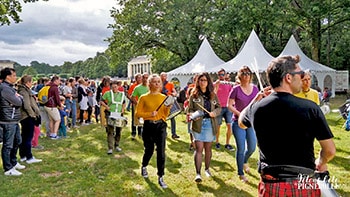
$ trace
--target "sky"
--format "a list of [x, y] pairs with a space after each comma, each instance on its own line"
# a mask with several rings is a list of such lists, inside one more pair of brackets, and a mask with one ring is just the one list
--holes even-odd
[[37, 61], [40, 63], [47, 63], [51, 65], [61, 65], [66, 61], [75, 62], [81, 60], [85, 60], [90, 57], [94, 57], [97, 52], [104, 52], [108, 46], [108, 42], [103, 41], [112, 35], [112, 29], [107, 28], [109, 24], [113, 24], [113, 20], [110, 16], [110, 10], [117, 5], [116, 0], [50, 0], [46, 2], [42, 1], [31, 3], [22, 3], [22, 12], [19, 14], [23, 22], [18, 23], [11, 23], [10, 26], [5, 25], [0, 27], [0, 60], [10, 60], [18, 63], [22, 65], [30, 65], [30, 62]]

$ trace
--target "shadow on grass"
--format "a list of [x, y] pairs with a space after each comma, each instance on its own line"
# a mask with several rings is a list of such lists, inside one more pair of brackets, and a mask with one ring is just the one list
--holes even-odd
[[342, 189], [336, 189], [337, 194], [341, 196], [339, 197], [349, 197], [350, 196], [350, 192], [346, 192]]
[[347, 171], [349, 171], [350, 169], [350, 165], [343, 165], [341, 164], [349, 163], [349, 159], [341, 157], [336, 155], [332, 160], [331, 163], [339, 167], [341, 167], [345, 169]]
[[[227, 162], [223, 162], [212, 158], [211, 163], [211, 167], [216, 171], [224, 171], [230, 173], [234, 172], [235, 169], [232, 166], [234, 165]], [[204, 156], [203, 159], [204, 161]]]
[[218, 188], [214, 188], [206, 185], [200, 184], [202, 183], [197, 183], [197, 186], [198, 190], [204, 193], [209, 193], [216, 194], [214, 193], [218, 190], [224, 191], [226, 191], [229, 192], [225, 194], [225, 192], [224, 192], [219, 195], [230, 196], [250, 196], [250, 194], [249, 193], [239, 189], [234, 186], [228, 185], [221, 179], [215, 176], [212, 177], [212, 178], [219, 186]]
[[173, 192], [171, 188], [167, 187], [169, 188], [161, 189], [157, 182], [156, 184], [150, 180], [151, 179], [145, 178], [145, 182], [149, 185], [149, 187], [156, 196], [162, 195], [171, 196], [179, 196], [177, 195]]

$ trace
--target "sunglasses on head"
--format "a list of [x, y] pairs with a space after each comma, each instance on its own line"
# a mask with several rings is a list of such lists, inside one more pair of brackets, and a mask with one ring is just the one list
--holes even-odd
[[305, 72], [301, 70], [302, 71], [290, 72], [288, 73], [294, 76], [296, 74], [300, 74], [300, 77], [303, 78], [304, 78]]

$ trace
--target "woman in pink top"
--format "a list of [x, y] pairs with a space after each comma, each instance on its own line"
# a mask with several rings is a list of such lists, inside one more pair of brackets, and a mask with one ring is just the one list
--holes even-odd
[[[229, 98], [228, 108], [233, 112], [233, 118], [232, 128], [233, 134], [235, 138], [237, 150], [236, 153], [236, 159], [238, 171], [239, 178], [244, 182], [248, 181], [244, 174], [244, 170], [247, 174], [249, 172], [249, 168], [247, 163], [249, 158], [253, 153], [256, 147], [256, 137], [253, 128], [241, 129], [238, 125], [238, 118], [242, 110], [252, 101], [259, 91], [257, 87], [252, 82], [253, 76], [251, 71], [248, 66], [244, 66], [237, 72], [237, 80], [239, 80], [239, 85], [235, 86], [232, 91]], [[245, 148], [247, 143], [247, 149]]]

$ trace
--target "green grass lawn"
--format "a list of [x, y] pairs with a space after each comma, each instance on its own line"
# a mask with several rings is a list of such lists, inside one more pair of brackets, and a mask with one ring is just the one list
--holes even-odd
[[[256, 164], [258, 160], [258, 151], [255, 152], [249, 162], [252, 173], [247, 175], [249, 183], [242, 183], [238, 178], [234, 152], [229, 152], [223, 149], [217, 151], [213, 146], [213, 153], [211, 167], [212, 179], [204, 176], [204, 162], [202, 172], [203, 183], [198, 184], [194, 182], [195, 172], [193, 157], [193, 152], [189, 151], [189, 137], [185, 120], [185, 115], [177, 115], [177, 133], [182, 137], [178, 140], [171, 139], [169, 129], [166, 150], [167, 157], [166, 161], [165, 180], [169, 187], [168, 189], [163, 189], [157, 184], [156, 153], [148, 166], [149, 178], [145, 179], [140, 175], [140, 171], [143, 148], [142, 139], [132, 141], [130, 135], [130, 120], [128, 127], [123, 129], [121, 144], [122, 152], [111, 155], [106, 155], [107, 147], [105, 130], [100, 125], [96, 124], [81, 127], [69, 133], [70, 138], [55, 141], [43, 138], [38, 141], [44, 146], [44, 150], [33, 150], [33, 154], [38, 158], [43, 159], [43, 163], [33, 164], [24, 164], [28, 167], [20, 172], [24, 174], [19, 177], [8, 177], [0, 173], [0, 188], [1, 196], [236, 196], [257, 196], [257, 187], [259, 180], [259, 175], [256, 170]], [[341, 118], [338, 112], [333, 112], [327, 115], [327, 119], [335, 137], [334, 139], [337, 147], [337, 152], [335, 157], [328, 166], [331, 174], [337, 181], [338, 187], [337, 192], [343, 196], [350, 196], [350, 152], [349, 148], [350, 132], [346, 132], [342, 127], [345, 120]], [[345, 100], [345, 96], [339, 96], [331, 100], [331, 108], [336, 110]], [[225, 128], [222, 128], [220, 141], [223, 145], [225, 139]], [[316, 152], [320, 150], [317, 142], [316, 142]], [[235, 144], [232, 136], [231, 144]]]

